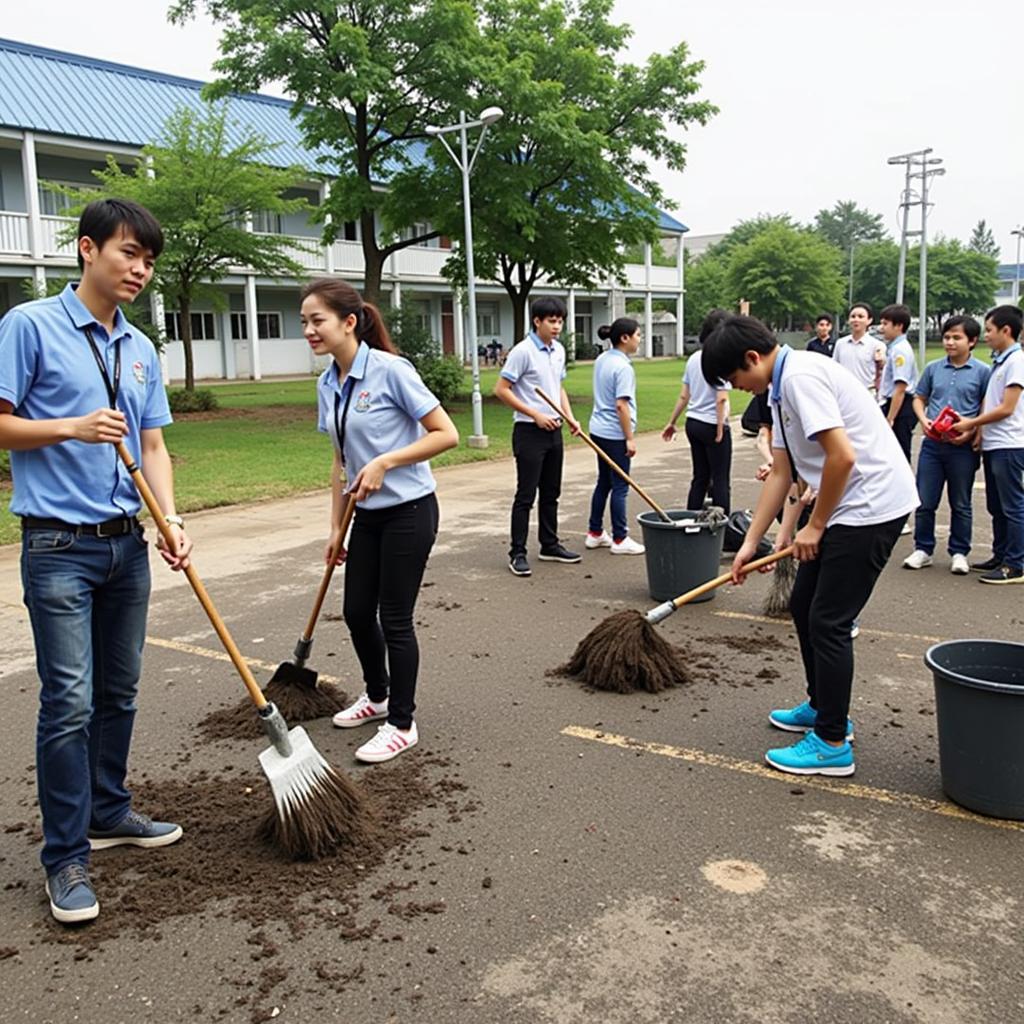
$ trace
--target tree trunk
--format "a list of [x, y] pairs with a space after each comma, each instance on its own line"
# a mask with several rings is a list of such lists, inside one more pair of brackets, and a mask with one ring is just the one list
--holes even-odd
[[194, 362], [192, 344], [191, 315], [191, 302], [189, 294], [184, 293], [179, 296], [179, 321], [180, 337], [183, 347], [185, 370], [185, 391], [194, 391], [195, 387], [194, 370]]
[[381, 282], [384, 259], [377, 241], [375, 230], [374, 215], [372, 210], [365, 210], [361, 213], [360, 220], [365, 270], [364, 276], [363, 299], [379, 307], [381, 299]]

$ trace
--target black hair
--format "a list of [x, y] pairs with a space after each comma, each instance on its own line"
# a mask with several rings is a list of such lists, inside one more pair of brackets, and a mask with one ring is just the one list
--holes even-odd
[[823, 320], [827, 321], [830, 326], [834, 325], [834, 319], [832, 315], [828, 313], [822, 313], [815, 318], [815, 324], [819, 323]]
[[702, 323], [699, 333], [698, 339], [701, 346], [703, 346], [708, 337], [713, 333], [718, 326], [731, 318], [733, 314], [728, 311], [721, 308], [714, 308], [707, 314]]
[[942, 336], [957, 327], [962, 327], [964, 333], [973, 347], [973, 343], [977, 342], [980, 336], [981, 330], [980, 326], [977, 321], [973, 317], [961, 315], [956, 315], [949, 317], [942, 325], [941, 330]]
[[884, 307], [879, 314], [879, 320], [885, 319], [891, 323], [901, 327], [905, 331], [909, 330], [911, 319], [911, 311], [906, 305], [900, 304], [891, 304]]
[[365, 302], [355, 288], [338, 278], [323, 277], [310, 281], [300, 290], [300, 302], [311, 296], [316, 296], [342, 320], [353, 314], [357, 319], [355, 331], [358, 340], [365, 341], [369, 347], [391, 353], [397, 352], [380, 312], [375, 305]]
[[855, 308], [861, 308], [865, 310], [869, 319], [873, 319], [874, 315], [873, 310], [869, 303], [861, 301], [857, 301], [852, 303], [847, 313], [847, 317]]
[[746, 353], [751, 350], [765, 356], [777, 348], [777, 340], [769, 329], [759, 320], [749, 316], [737, 315], [720, 322], [703, 344], [701, 359], [701, 370], [707, 382], [714, 387], [719, 386], [733, 374], [746, 367]]
[[[118, 234], [122, 229], [131, 234], [140, 245], [151, 252], [154, 259], [160, 255], [164, 246], [164, 237], [160, 224], [148, 209], [130, 200], [110, 198], [91, 201], [80, 215], [78, 227], [78, 240], [88, 236], [99, 249], [112, 237]], [[79, 250], [77, 259], [80, 271], [84, 270], [84, 260]]]
[[603, 340], [610, 340], [612, 346], [616, 346], [625, 338], [634, 335], [639, 327], [638, 321], [628, 317], [619, 317], [610, 326], [603, 325], [597, 329], [597, 336]]
[[1009, 327], [1011, 336], [1015, 342], [1019, 339], [1024, 323], [1024, 311], [1013, 305], [1005, 304], [992, 308], [985, 316], [985, 321], [991, 321], [997, 329]]
[[542, 297], [535, 300], [531, 305], [531, 327], [535, 326], [534, 321], [538, 319], [542, 320], [551, 317], [560, 317], [564, 320], [567, 315], [567, 309], [564, 301], [556, 297]]

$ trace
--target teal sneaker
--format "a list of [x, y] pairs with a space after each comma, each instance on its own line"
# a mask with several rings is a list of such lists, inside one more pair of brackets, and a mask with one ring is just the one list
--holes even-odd
[[[769, 720], [772, 725], [784, 731], [797, 732], [807, 732], [813, 729], [816, 723], [817, 713], [806, 700], [795, 707], [788, 709], [774, 709], [769, 714]], [[848, 718], [846, 739], [847, 743], [854, 739], [854, 726], [852, 720]]]
[[854, 774], [855, 768], [852, 748], [848, 741], [835, 748], [818, 737], [816, 733], [810, 731], [801, 740], [789, 747], [772, 749], [766, 752], [765, 758], [768, 764], [783, 772], [801, 775], [848, 776]]
[[180, 826], [172, 823], [152, 821], [149, 817], [131, 809], [118, 825], [109, 830], [89, 829], [88, 838], [92, 850], [99, 850], [121, 845], [132, 845], [144, 848], [160, 847], [172, 844], [182, 837], [182, 830]]
[[50, 902], [51, 915], [61, 924], [75, 924], [94, 919], [99, 915], [99, 905], [85, 866], [73, 862], [46, 878], [45, 889]]

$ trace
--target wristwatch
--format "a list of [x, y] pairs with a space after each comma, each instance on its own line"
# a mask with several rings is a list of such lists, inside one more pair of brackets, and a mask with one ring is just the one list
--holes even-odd
[[182, 529], [184, 528], [184, 520], [181, 516], [172, 514], [164, 517], [167, 524], [176, 526]]

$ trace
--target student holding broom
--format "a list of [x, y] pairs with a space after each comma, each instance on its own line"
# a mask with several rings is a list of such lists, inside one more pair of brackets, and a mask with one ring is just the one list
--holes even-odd
[[[636, 376], [628, 358], [639, 350], [641, 339], [638, 321], [623, 317], [598, 329], [598, 337], [611, 342], [611, 347], [595, 361], [593, 375], [594, 402], [589, 427], [593, 442], [627, 474], [636, 451]], [[626, 509], [629, 484], [598, 457], [597, 463], [598, 477], [591, 501], [589, 528], [585, 543], [586, 549], [610, 548], [612, 554], [644, 554], [645, 547], [629, 537]], [[612, 535], [603, 530], [603, 519], [610, 492]]]
[[330, 355], [333, 361], [318, 380], [319, 430], [330, 435], [334, 445], [330, 530], [325, 559], [338, 549], [345, 500], [355, 501], [356, 507], [346, 560], [344, 614], [367, 688], [350, 707], [334, 715], [334, 724], [345, 729], [383, 720], [374, 736], [355, 751], [356, 759], [370, 763], [390, 760], [419, 742], [414, 716], [419, 653], [414, 627], [414, 609], [425, 567], [438, 530], [439, 512], [428, 459], [458, 444], [458, 434], [453, 422], [407, 360], [398, 356], [377, 308], [363, 300], [355, 289], [336, 278], [319, 278], [302, 289], [301, 319], [305, 336], [316, 355]]
[[863, 387], [855, 387], [850, 373], [834, 361], [779, 346], [770, 331], [754, 318], [739, 315], [724, 322], [704, 344], [702, 370], [710, 385], [724, 380], [752, 393], [762, 393], [771, 385], [774, 460], [746, 537], [732, 564], [735, 583], [742, 583], [741, 567], [753, 558], [761, 538], [783, 504], [797, 475], [818, 492], [810, 519], [794, 536], [795, 556], [800, 563], [790, 605], [806, 675], [808, 699], [793, 708], [771, 711], [769, 721], [779, 729], [807, 734], [793, 746], [768, 750], [766, 760], [781, 771], [797, 774], [853, 775], [852, 724], [848, 718], [853, 672], [852, 623], [866, 603], [908, 516], [918, 503], [913, 474], [873, 396]]
[[133, 301], [148, 284], [163, 246], [162, 229], [147, 209], [125, 200], [105, 199], [89, 203], [79, 220], [77, 249], [81, 280], [56, 296], [17, 306], [0, 321], [0, 447], [10, 450], [14, 492], [10, 508], [22, 523], [21, 578], [33, 633], [41, 690], [36, 742], [38, 791], [43, 824], [42, 859], [51, 914], [64, 925], [95, 919], [100, 908], [88, 874], [90, 850], [122, 845], [150, 848], [173, 844], [183, 833], [177, 824], [154, 821], [133, 809], [125, 779], [134, 721], [150, 591], [149, 553], [139, 521], [140, 497], [113, 444], [124, 441], [167, 515], [176, 544], [171, 551], [158, 539], [161, 556], [174, 569], [184, 568], [192, 545], [175, 510], [172, 468], [160, 428], [172, 423], [156, 351], [148, 338], [129, 324], [119, 306]]

